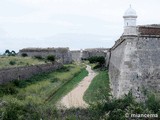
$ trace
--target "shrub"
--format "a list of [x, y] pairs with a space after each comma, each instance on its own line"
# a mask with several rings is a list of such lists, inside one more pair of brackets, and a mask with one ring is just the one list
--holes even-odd
[[105, 61], [105, 57], [101, 56], [95, 56], [88, 58], [88, 61], [91, 63], [99, 63], [92, 69], [104, 68]]
[[19, 119], [19, 114], [21, 113], [22, 115], [22, 109], [21, 111], [22, 108], [23, 107], [15, 103], [9, 103], [7, 106], [7, 107], [3, 113], [2, 118], [4, 120], [14, 120]]
[[16, 62], [12, 60], [8, 63], [11, 65], [15, 65], [16, 63]]
[[81, 60], [85, 60], [84, 61], [89, 59], [85, 58], [81, 58]]
[[6, 84], [7, 85], [1, 85], [0, 88], [0, 96], [12, 94], [11, 95], [18, 93], [18, 91], [16, 87], [15, 88], [14, 84], [10, 84], [12, 83], [8, 84], [10, 83]]
[[94, 56], [87, 59], [90, 61], [88, 62], [93, 63], [99, 63], [101, 65], [105, 63], [105, 57], [101, 56]]
[[148, 101], [147, 99], [146, 104], [148, 108], [156, 113], [158, 113], [159, 110], [160, 112], [160, 102], [157, 98], [156, 100], [156, 96], [153, 94], [152, 94], [148, 97]]
[[48, 78], [48, 73], [41, 73], [43, 74], [38, 74], [28, 79], [24, 80], [17, 80], [13, 81], [13, 83], [16, 87], [20, 88], [24, 88], [29, 85], [33, 84], [39, 81], [41, 81], [46, 78]]
[[39, 111], [37, 105], [36, 105], [32, 103], [23, 104], [15, 102], [14, 103], [10, 102], [7, 106], [5, 110], [2, 115], [2, 119], [5, 120], [39, 120], [41, 119]]
[[55, 56], [53, 55], [48, 55], [47, 58], [48, 61], [54, 62], [55, 60]]
[[29, 55], [26, 53], [22, 53], [21, 56], [23, 57], [27, 57]]
[[29, 84], [25, 81], [27, 80], [16, 80], [13, 82], [16, 87], [23, 88], [27, 86]]
[[43, 59], [41, 55], [37, 55], [33, 57], [37, 59], [39, 60], [42, 60]]
[[66, 72], [70, 71], [70, 66], [64, 66], [56, 71], [60, 72]]

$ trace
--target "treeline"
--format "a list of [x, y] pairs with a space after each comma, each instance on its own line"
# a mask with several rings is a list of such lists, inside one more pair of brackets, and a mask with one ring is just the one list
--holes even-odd
[[18, 54], [13, 50], [11, 51], [7, 49], [7, 51], [6, 49], [3, 55], [8, 56], [14, 56]]

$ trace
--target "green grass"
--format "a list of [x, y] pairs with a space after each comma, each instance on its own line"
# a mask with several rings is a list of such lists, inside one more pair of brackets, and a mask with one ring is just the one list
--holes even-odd
[[[85, 66], [73, 64], [69, 64], [71, 65], [66, 65], [62, 68], [56, 71], [49, 73], [48, 73], [37, 75], [31, 78], [26, 80], [16, 81], [12, 83], [10, 83], [6, 85], [0, 86], [1, 90], [0, 101], [6, 101], [10, 102], [13, 100], [17, 100], [25, 103], [30, 102], [38, 104], [44, 104], [45, 100], [48, 98], [60, 89], [61, 90], [60, 88], [64, 86], [64, 84], [68, 83], [68, 81], [74, 81], [74, 79], [73, 78], [80, 73], [82, 74], [80, 75], [84, 75], [84, 70]], [[82, 77], [77, 77], [80, 78]]]
[[[0, 87], [3, 91], [2, 90], [2, 94], [0, 97], [0, 103], [8, 104], [3, 106], [1, 106], [0, 109], [0, 120], [1, 118], [2, 112], [5, 117], [4, 120], [11, 119], [21, 119], [19, 118], [28, 119], [40, 119], [39, 116], [46, 116], [48, 120], [48, 116], [52, 117], [51, 118], [51, 119], [55, 118], [55, 112], [54, 110], [56, 101], [58, 101], [62, 96], [66, 94], [74, 88], [88, 73], [85, 69], [85, 66], [83, 65], [69, 64], [71, 65], [66, 65], [62, 68], [54, 72], [37, 75], [31, 78], [26, 80], [13, 82], [5, 85], [1, 86]], [[50, 98], [49, 101], [46, 101], [47, 98]], [[50, 112], [52, 112], [53, 116], [51, 116]]]
[[89, 65], [90, 65], [93, 70], [98, 64], [96, 63], [92, 64], [94, 63], [89, 63]]
[[45, 64], [45, 61], [43, 60], [39, 60], [34, 58], [28, 57], [13, 56], [0, 56], [0, 69], [3, 68], [8, 68], [15, 67], [26, 66], [40, 64]]
[[91, 103], [99, 101], [106, 99], [108, 99], [110, 94], [108, 93], [110, 93], [109, 80], [108, 72], [106, 70], [104, 71], [99, 71], [99, 73], [92, 81], [89, 87], [86, 91], [83, 98], [84, 98], [84, 99], [87, 103]]
[[62, 85], [56, 92], [52, 92], [54, 93], [49, 97], [48, 101], [49, 99], [50, 103], [55, 103], [56, 102], [61, 98], [68, 93], [75, 87], [76, 87], [76, 86], [84, 77], [88, 75], [88, 71], [86, 69], [82, 69], [80, 73], [77, 75], [71, 80]]
[[[125, 113], [134, 114], [158, 114], [160, 117], [160, 101], [156, 99], [156, 95], [151, 95], [145, 103], [137, 103], [132, 96], [131, 92], [127, 95], [120, 99], [108, 99], [109, 93], [110, 92], [109, 85], [108, 75], [107, 71], [99, 71], [99, 73], [94, 79], [86, 92], [84, 97], [88, 102], [92, 101], [96, 104], [90, 104], [89, 108], [82, 109], [80, 108], [75, 108], [67, 109], [63, 110], [55, 108], [54, 99], [58, 99], [60, 98], [76, 86], [79, 81], [88, 73], [84, 70], [84, 66], [79, 66], [72, 64], [73, 65], [68, 65], [59, 70], [47, 74], [39, 75], [29, 79], [31, 81], [23, 84], [27, 84], [27, 85], [19, 87], [16, 86], [12, 83], [4, 86], [0, 86], [0, 88], [4, 87], [3, 91], [7, 93], [9, 90], [11, 94], [0, 96], [0, 119], [5, 120], [42, 120], [40, 119], [47, 120], [121, 120], [132, 119], [130, 118], [125, 118]], [[44, 103], [44, 99], [45, 99], [52, 94], [51, 101]], [[31, 82], [32, 79], [35, 82]], [[54, 94], [54, 88], [56, 92]]]

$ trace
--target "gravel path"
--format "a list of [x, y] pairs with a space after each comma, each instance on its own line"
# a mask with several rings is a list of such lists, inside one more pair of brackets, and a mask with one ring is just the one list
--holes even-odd
[[89, 86], [92, 80], [92, 79], [98, 74], [94, 72], [88, 64], [86, 70], [89, 72], [88, 76], [87, 76], [80, 82], [76, 88], [75, 88], [65, 96], [62, 98], [59, 105], [62, 107], [71, 108], [73, 107], [78, 108], [84, 108], [88, 106], [88, 105], [83, 99], [84, 94], [87, 89]]

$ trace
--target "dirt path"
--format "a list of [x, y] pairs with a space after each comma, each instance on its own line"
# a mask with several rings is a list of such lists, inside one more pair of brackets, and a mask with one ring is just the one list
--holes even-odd
[[88, 104], [83, 100], [83, 96], [85, 92], [89, 86], [92, 80], [92, 79], [98, 74], [94, 72], [88, 64], [86, 70], [89, 72], [88, 76], [87, 76], [80, 82], [76, 88], [75, 88], [65, 96], [62, 98], [59, 105], [62, 107], [70, 108], [73, 107], [78, 108], [76, 107], [84, 108], [88, 106]]

